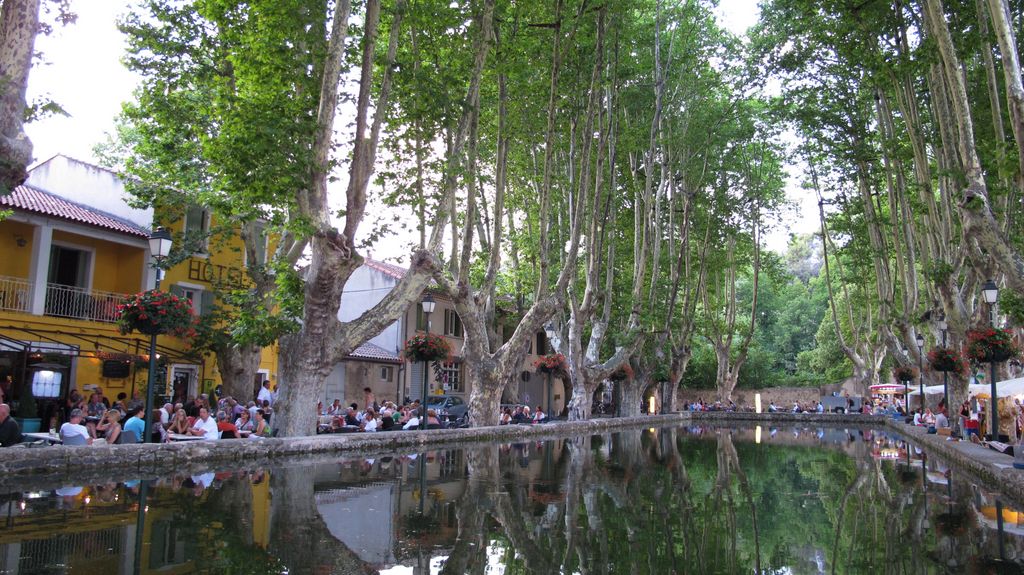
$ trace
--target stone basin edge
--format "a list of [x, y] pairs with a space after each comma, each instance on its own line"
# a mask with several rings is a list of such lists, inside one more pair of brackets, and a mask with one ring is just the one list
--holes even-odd
[[678, 412], [669, 414], [597, 419], [549, 424], [499, 426], [444, 430], [380, 432], [371, 434], [331, 434], [294, 438], [272, 438], [256, 440], [200, 441], [165, 444], [150, 444], [85, 447], [54, 446], [45, 448], [0, 450], [0, 490], [8, 491], [52, 489], [70, 485], [85, 485], [105, 482], [114, 477], [121, 479], [156, 479], [175, 472], [192, 474], [211, 471], [234, 471], [286, 465], [336, 462], [339, 457], [365, 455], [385, 456], [440, 447], [463, 448], [496, 442], [504, 443], [602, 433], [623, 429], [692, 424], [725, 425], [737, 423], [787, 425], [846, 425], [883, 427], [900, 434], [967, 472], [982, 483], [999, 490], [1016, 502], [1024, 502], [1024, 474], [1012, 468], [1012, 458], [963, 442], [948, 442], [943, 438], [882, 416], [861, 415], [730, 412]]

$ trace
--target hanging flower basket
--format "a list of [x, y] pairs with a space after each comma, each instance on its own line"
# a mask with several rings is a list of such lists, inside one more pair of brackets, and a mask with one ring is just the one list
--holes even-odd
[[443, 337], [439, 335], [427, 333], [418, 333], [405, 342], [403, 354], [406, 359], [413, 362], [424, 361], [429, 362], [442, 361], [447, 359], [452, 355], [452, 350], [448, 341]]
[[966, 363], [959, 353], [955, 350], [951, 348], [941, 347], [937, 347], [929, 352], [928, 357], [929, 363], [934, 370], [938, 372], [947, 372], [961, 375], [966, 371], [967, 367]]
[[898, 366], [894, 371], [895, 376], [898, 381], [905, 382], [913, 381], [917, 377], [918, 369], [908, 366]]
[[149, 335], [170, 334], [184, 339], [195, 338], [197, 320], [192, 311], [192, 305], [188, 300], [169, 293], [157, 290], [151, 290], [128, 296], [117, 307], [117, 324], [121, 334], [128, 334], [134, 331]]
[[549, 374], [555, 377], [564, 379], [568, 379], [568, 368], [565, 356], [561, 354], [544, 355], [533, 363], [536, 372], [544, 374]]
[[993, 328], [980, 328], [967, 331], [967, 344], [965, 355], [970, 359], [981, 363], [1002, 362], [1017, 357], [1020, 351], [1013, 341], [1011, 331]]

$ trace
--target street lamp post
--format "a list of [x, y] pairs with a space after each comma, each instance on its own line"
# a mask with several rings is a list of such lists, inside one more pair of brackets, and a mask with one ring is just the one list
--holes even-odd
[[[550, 369], [547, 372], [547, 415], [548, 419], [552, 418], [552, 375]], [[544, 329], [547, 340], [553, 352], [553, 347], [550, 343], [557, 334], [557, 332], [552, 322], [549, 321], [545, 324]]]
[[[902, 377], [904, 385], [904, 416], [910, 416], [909, 395], [909, 385], [908, 387], [909, 380]], [[904, 346], [902, 349], [903, 355], [909, 359], [909, 350]]]
[[[942, 336], [942, 347], [945, 348], [947, 344], [947, 332], [948, 326], [944, 312], [940, 311], [937, 320], [937, 326], [941, 332]], [[951, 413], [951, 409], [949, 404], [948, 389], [948, 372], [943, 370], [943, 382], [944, 404], [947, 411], [947, 418]]]
[[919, 351], [919, 382], [920, 404], [921, 402], [920, 410], [923, 414], [926, 405], [923, 381], [923, 350], [925, 342], [923, 335], [919, 332], [916, 337], [916, 341]]
[[[994, 360], [990, 362], [991, 409], [992, 433], [994, 441], [999, 441], [998, 405], [998, 401], [996, 379], [996, 364]], [[988, 279], [982, 287], [982, 291], [985, 301], [989, 304], [990, 312], [990, 323], [994, 329], [996, 326], [995, 307], [998, 299], [998, 287], [992, 279]]]
[[[159, 227], [154, 230], [148, 240], [151, 256], [153, 260], [153, 267], [156, 273], [154, 290], [158, 290], [160, 285], [164, 259], [169, 255], [172, 243], [171, 234], [165, 228]], [[156, 383], [156, 373], [157, 361], [156, 354], [157, 336], [154, 332], [150, 337], [149, 356], [149, 369], [146, 395], [143, 442], [151, 441], [152, 414], [154, 398], [154, 390]]]
[[[425, 359], [423, 369], [422, 389], [421, 400], [422, 402], [420, 424], [420, 429], [425, 430], [427, 426], [427, 408], [428, 386], [428, 378], [427, 374], [429, 366]], [[431, 294], [427, 292], [422, 299], [421, 306], [425, 317], [424, 324], [424, 330], [425, 334], [429, 334], [430, 330], [430, 315], [433, 311], [435, 307], [435, 302]], [[421, 499], [425, 494], [421, 493]]]

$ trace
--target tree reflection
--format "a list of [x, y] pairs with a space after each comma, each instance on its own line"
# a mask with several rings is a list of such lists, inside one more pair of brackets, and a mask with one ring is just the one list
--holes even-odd
[[[314, 482], [308, 468], [292, 467], [274, 471], [271, 476], [273, 502], [271, 551], [294, 573], [327, 573], [343, 575], [376, 573], [375, 569], [363, 561], [331, 533], [317, 509], [314, 490]], [[374, 521], [373, 517], [352, 517], [353, 522], [357, 525], [364, 521]]]

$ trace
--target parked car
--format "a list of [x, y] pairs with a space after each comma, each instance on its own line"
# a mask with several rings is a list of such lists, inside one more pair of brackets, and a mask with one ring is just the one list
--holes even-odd
[[[836, 413], [847, 413], [848, 409], [852, 413], [860, 413], [862, 406], [862, 397], [833, 396], [822, 397], [821, 402], [824, 408], [825, 412]], [[852, 407], [849, 405], [852, 401]]]
[[429, 396], [426, 403], [427, 409], [433, 409], [437, 414], [440, 421], [453, 421], [465, 419], [468, 411], [468, 406], [462, 397], [446, 395]]

